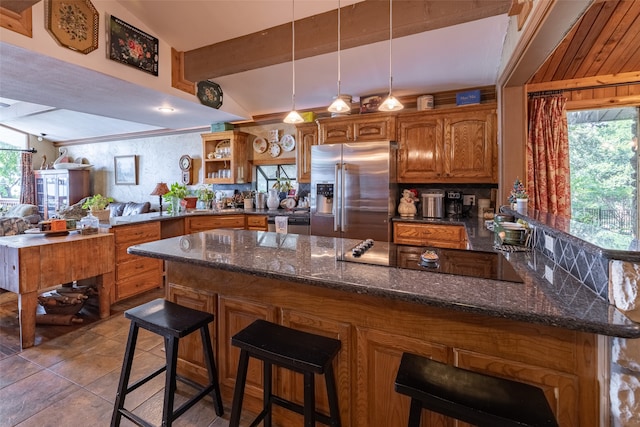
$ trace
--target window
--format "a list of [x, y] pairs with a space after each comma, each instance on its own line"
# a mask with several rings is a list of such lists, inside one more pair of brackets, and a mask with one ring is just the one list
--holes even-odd
[[295, 164], [284, 164], [282, 165], [264, 165], [256, 166], [256, 191], [263, 192], [268, 192], [278, 180], [288, 179], [294, 188], [296, 188], [297, 174], [297, 169]]
[[638, 119], [638, 107], [567, 112], [569, 131], [572, 218], [578, 221], [595, 225], [622, 234], [638, 237], [638, 169], [639, 161], [637, 153]]
[[20, 151], [18, 150], [27, 148], [27, 140], [26, 135], [6, 128], [0, 127], [0, 205], [4, 201], [14, 201], [20, 198], [21, 184]]

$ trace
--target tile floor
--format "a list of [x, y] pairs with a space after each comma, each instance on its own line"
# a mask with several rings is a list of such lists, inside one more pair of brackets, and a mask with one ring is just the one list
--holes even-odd
[[[104, 320], [98, 320], [64, 334], [40, 340], [39, 344], [23, 351], [0, 353], [0, 427], [18, 426], [25, 427], [109, 426], [130, 323], [122, 313], [127, 309], [163, 295], [156, 291], [113, 307], [111, 318]], [[125, 407], [155, 425], [160, 425], [164, 386], [164, 375], [160, 375], [127, 396]], [[164, 350], [161, 337], [140, 329], [131, 378], [132, 382], [164, 364]], [[229, 406], [225, 406], [225, 419], [216, 416], [211, 398], [206, 397], [175, 421], [174, 426], [228, 427]], [[178, 381], [177, 407], [189, 397], [192, 389]], [[2, 316], [6, 316], [7, 309], [5, 302], [4, 314], [0, 313], [0, 338], [3, 342], [12, 333], [9, 327], [2, 328]], [[123, 419], [121, 426], [133, 426], [130, 421]]]

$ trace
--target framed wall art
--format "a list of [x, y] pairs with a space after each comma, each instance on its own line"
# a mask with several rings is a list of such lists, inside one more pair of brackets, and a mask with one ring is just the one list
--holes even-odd
[[116, 185], [137, 185], [137, 159], [135, 155], [129, 156], [114, 156], [115, 182]]
[[108, 34], [109, 34], [108, 53], [109, 59], [137, 68], [153, 75], [158, 76], [158, 49], [159, 43], [158, 39], [113, 16], [110, 16]]
[[379, 106], [383, 101], [383, 96], [385, 95], [380, 94], [371, 95], [365, 96], [360, 97], [360, 114], [366, 113], [377, 112]]
[[92, 4], [90, 0], [46, 0], [45, 5], [45, 25], [47, 30], [56, 41], [56, 42], [62, 46], [81, 53], [87, 54], [98, 48], [99, 13]]

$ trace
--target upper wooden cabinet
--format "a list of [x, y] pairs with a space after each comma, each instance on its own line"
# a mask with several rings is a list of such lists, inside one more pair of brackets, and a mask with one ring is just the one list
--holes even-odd
[[373, 141], [395, 140], [395, 116], [382, 115], [374, 114], [358, 116], [346, 116], [344, 117], [319, 120], [319, 144], [343, 143], [348, 142]]
[[398, 183], [497, 183], [497, 153], [496, 114], [494, 105], [467, 106], [448, 112], [431, 111], [412, 113], [398, 116], [398, 141], [399, 145], [398, 162]]
[[[225, 131], [223, 132], [209, 133], [201, 135], [202, 139], [203, 179], [204, 184], [229, 184], [250, 182], [251, 178], [251, 171], [248, 161], [248, 153], [247, 140], [248, 134], [237, 131]], [[213, 153], [213, 158], [209, 158], [209, 153]]]
[[318, 144], [318, 125], [315, 123], [306, 123], [297, 126], [297, 144], [296, 151], [297, 173], [297, 179], [298, 183], [311, 183], [311, 147]]

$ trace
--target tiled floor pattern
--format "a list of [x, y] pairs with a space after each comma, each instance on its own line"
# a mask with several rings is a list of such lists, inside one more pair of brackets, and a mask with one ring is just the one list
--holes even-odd
[[[95, 322], [54, 338], [44, 340], [34, 347], [11, 354], [0, 354], [0, 427], [18, 426], [25, 427], [109, 426], [130, 323], [121, 313], [129, 307], [125, 304], [114, 308], [115, 314], [109, 319]], [[127, 396], [125, 407], [154, 424], [159, 426], [162, 412], [164, 383], [162, 374]], [[164, 363], [164, 350], [161, 337], [144, 330], [140, 330], [133, 366], [131, 382], [153, 371]], [[211, 398], [207, 397], [176, 420], [174, 426], [228, 427], [229, 406], [226, 401], [224, 419], [216, 416]], [[189, 397], [193, 390], [178, 381], [178, 394], [176, 398], [176, 408]], [[131, 307], [159, 296], [157, 292], [128, 302]], [[123, 419], [121, 426], [134, 426], [130, 421]], [[8, 327], [0, 330], [2, 336], [10, 333]]]

